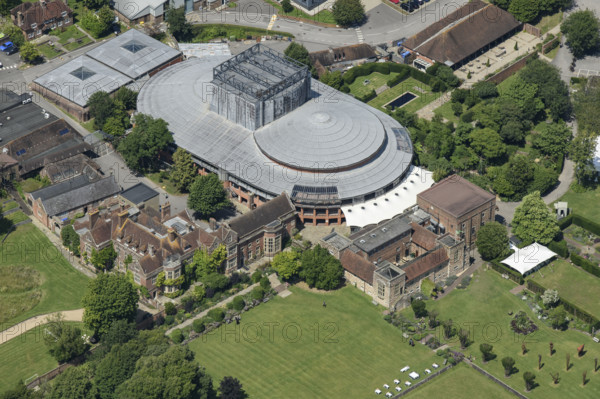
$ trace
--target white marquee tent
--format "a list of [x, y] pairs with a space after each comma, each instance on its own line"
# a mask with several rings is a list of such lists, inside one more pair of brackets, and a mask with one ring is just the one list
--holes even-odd
[[530, 245], [520, 249], [516, 247], [512, 247], [515, 251], [514, 253], [502, 261], [501, 263], [505, 264], [516, 270], [523, 275], [528, 273], [543, 265], [556, 256], [556, 254], [543, 245], [536, 243]]

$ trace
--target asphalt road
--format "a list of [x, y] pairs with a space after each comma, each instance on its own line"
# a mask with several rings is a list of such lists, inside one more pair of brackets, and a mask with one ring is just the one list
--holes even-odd
[[[361, 35], [364, 42], [374, 45], [389, 42], [413, 35], [464, 5], [469, 0], [438, 0], [427, 3], [416, 12], [410, 15], [405, 15], [384, 4], [380, 4], [368, 12], [366, 22], [357, 29], [353, 28], [326, 28], [282, 18], [277, 19], [272, 29], [291, 33], [295, 36], [297, 41], [305, 45], [309, 51], [315, 51], [359, 43]], [[268, 28], [271, 16], [277, 12], [272, 6], [261, 1], [241, 1], [236, 8], [221, 12], [209, 11], [202, 11], [196, 12], [196, 18], [203, 23], [216, 23], [240, 25]]]

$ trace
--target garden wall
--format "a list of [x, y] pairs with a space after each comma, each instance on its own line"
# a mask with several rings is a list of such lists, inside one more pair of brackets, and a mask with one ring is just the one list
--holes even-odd
[[511, 65], [502, 70], [496, 74], [485, 80], [497, 84], [499, 84], [509, 77], [516, 73], [526, 65], [528, 59], [534, 56], [535, 52], [529, 54]]

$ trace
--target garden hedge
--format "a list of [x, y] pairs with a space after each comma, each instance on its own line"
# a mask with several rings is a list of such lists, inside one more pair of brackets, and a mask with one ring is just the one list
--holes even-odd
[[579, 215], [575, 214], [573, 214], [573, 224], [574, 224], [585, 229], [594, 234], [600, 236], [600, 224]]
[[600, 277], [600, 269], [597, 265], [582, 257], [574, 253], [572, 253], [570, 257], [571, 261], [575, 264], [579, 266], [586, 271], [598, 277]]
[[569, 253], [566, 241], [564, 239], [560, 241], [553, 241], [549, 243], [548, 248], [552, 251], [556, 253], [563, 258], [567, 258], [569, 257]]
[[561, 230], [563, 230], [567, 228], [572, 224], [573, 220], [573, 214], [571, 214], [558, 221], [558, 225]]
[[376, 97], [376, 93], [375, 90], [372, 89], [372, 90], [368, 92], [361, 96], [359, 95], [355, 96], [355, 98], [365, 103]]
[[490, 266], [496, 271], [502, 274], [507, 274], [511, 280], [515, 281], [519, 284], [523, 284], [524, 280], [522, 275], [516, 271], [506, 266], [502, 265], [498, 259], [494, 259], [489, 262]]
[[445, 91], [447, 88], [446, 84], [436, 77], [404, 64], [390, 63], [367, 63], [354, 67], [343, 74], [343, 80], [346, 85], [351, 85], [358, 76], [366, 76], [374, 72], [378, 72], [387, 75], [391, 73], [399, 73], [401, 77], [400, 82], [410, 76], [416, 80], [435, 88], [441, 91]]

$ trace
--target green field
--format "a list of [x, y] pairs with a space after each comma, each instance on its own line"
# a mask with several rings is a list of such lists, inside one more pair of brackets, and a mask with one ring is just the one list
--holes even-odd
[[62, 52], [54, 47], [49, 45], [50, 44], [46, 43], [41, 45], [40, 46], [39, 44], [38, 49], [43, 56], [48, 59], [52, 59], [58, 56], [58, 55], [62, 54]]
[[[445, 119], [453, 122], [458, 125], [459, 119], [460, 118], [453, 114], [452, 107], [452, 102], [448, 101], [441, 106], [435, 109], [434, 112], [435, 115], [440, 115]], [[465, 108], [464, 104], [463, 106], [463, 110]]]
[[576, 193], [570, 190], [559, 200], [562, 201], [567, 201], [570, 209], [571, 207], [574, 213], [594, 221], [600, 224], [600, 207], [595, 205], [600, 203], [600, 186], [594, 190], [587, 191], [582, 193]]
[[[0, 364], [0, 393], [13, 388], [19, 380], [25, 381], [37, 375], [40, 376], [58, 366], [58, 364], [55, 359], [51, 357], [43, 340], [43, 325], [29, 331], [21, 336], [14, 338], [0, 346], [0, 359], [4, 359]], [[78, 325], [83, 330], [83, 323], [68, 322], [68, 324]]]
[[[358, 96], [362, 96], [371, 91], [372, 90], [376, 90], [380, 87], [386, 84], [389, 80], [398, 75], [399, 74], [393, 72], [387, 75], [378, 72], [374, 72], [369, 75], [357, 77], [353, 83], [349, 87], [353, 95]], [[369, 80], [369, 84], [364, 84], [365, 80]]]
[[[442, 94], [440, 93], [433, 93], [429, 86], [410, 77], [393, 87], [385, 91], [375, 98], [367, 103], [377, 109], [381, 110], [384, 105], [406, 92], [410, 92], [418, 96], [417, 97], [402, 107], [404, 109], [408, 112], [415, 112], [436, 99]], [[423, 93], [415, 89], [416, 86], [425, 92]]]
[[9, 201], [9, 202], [2, 204], [1, 207], [2, 212], [6, 212], [7, 211], [18, 207], [18, 204], [14, 201]]
[[[463, 353], [474, 356], [476, 363], [531, 399], [562, 398], [600, 398], [600, 372], [594, 372], [594, 358], [600, 357], [600, 345], [593, 342], [589, 336], [573, 330], [557, 331], [548, 327], [537, 319], [519, 295], [513, 295], [509, 291], [516, 286], [512, 281], [503, 279], [498, 273], [490, 269], [476, 272], [470, 285], [466, 290], [455, 290], [440, 301], [428, 301], [427, 308], [439, 310], [439, 320], [452, 319], [456, 325], [471, 331], [471, 337], [474, 341]], [[524, 310], [535, 322], [539, 329], [535, 332], [526, 336], [514, 334], [510, 327], [511, 317], [508, 313]], [[509, 378], [505, 378], [501, 360], [505, 356], [512, 356], [516, 360], [515, 368], [519, 370]], [[485, 364], [482, 363], [479, 345], [484, 342], [490, 343], [497, 358]], [[526, 393], [522, 375], [526, 371], [532, 371], [536, 376], [537, 386], [530, 392]], [[559, 385], [553, 385], [549, 372], [559, 372], [560, 381]], [[577, 354], [577, 347], [585, 343], [586, 354], [580, 359]], [[565, 371], [567, 353], [571, 355], [569, 372]], [[549, 342], [554, 342], [554, 355], [549, 357]], [[542, 355], [543, 369], [538, 371], [538, 354]], [[521, 355], [521, 345], [524, 341], [528, 350], [526, 355]], [[582, 374], [586, 370], [588, 383], [582, 387]], [[458, 339], [450, 339], [450, 345], [459, 349]], [[414, 318], [412, 311], [408, 309], [402, 312], [408, 317]]]
[[597, 318], [600, 318], [600, 284], [600, 278], [597, 277], [563, 260], [558, 260], [531, 275], [533, 280], [548, 289], [554, 289], [558, 290], [560, 296], [565, 298], [565, 300], [578, 306]]
[[473, 398], [508, 399], [516, 397], [500, 386], [492, 382], [480, 373], [469, 366], [465, 364], [460, 364], [450, 370], [436, 377], [429, 383], [427, 383], [406, 395], [405, 398]]
[[4, 216], [6, 217], [4, 218], [9, 220], [14, 224], [24, 221], [28, 219], [28, 217], [26, 214], [19, 210], [19, 211], [11, 213], [11, 214]]
[[[384, 321], [381, 312], [382, 308], [373, 306], [371, 299], [353, 287], [349, 286], [333, 293], [319, 294], [305, 291], [296, 287], [291, 287], [292, 295], [285, 298], [278, 297], [244, 314], [240, 326], [227, 325], [218, 329], [206, 337], [194, 340], [188, 345], [196, 352], [199, 363], [205, 367], [216, 382], [226, 375], [236, 376], [242, 383], [250, 398], [314, 398], [371, 397], [376, 388], [382, 389], [384, 383], [392, 385], [395, 378], [405, 381], [406, 375], [400, 372], [401, 368], [407, 365], [419, 373], [441, 359], [423, 345], [409, 346], [399, 329]], [[269, 325], [274, 326], [270, 335]], [[327, 307], [321, 306], [325, 299]]]
[[[5, 328], [36, 315], [57, 311], [77, 309], [81, 307], [81, 299], [86, 289], [88, 278], [72, 267], [59, 251], [48, 239], [45, 235], [32, 224], [27, 224], [19, 227], [8, 236], [2, 247], [2, 256], [0, 260], [0, 272], [3, 276], [2, 285], [11, 285], [5, 290], [0, 288], [0, 322]], [[24, 270], [31, 269], [40, 273], [38, 284], [23, 287], [13, 284], [9, 284], [11, 280], [18, 280], [20, 275], [17, 268], [9, 268], [14, 265]]]
[[317, 22], [336, 25], [336, 23], [332, 13], [327, 9], [322, 10], [314, 15], [310, 15], [304, 12], [297, 8], [295, 8], [291, 13], [287, 14], [284, 13], [281, 4], [275, 1], [269, 0], [264, 0], [269, 4], [275, 8], [280, 16], [289, 16], [311, 20]]

